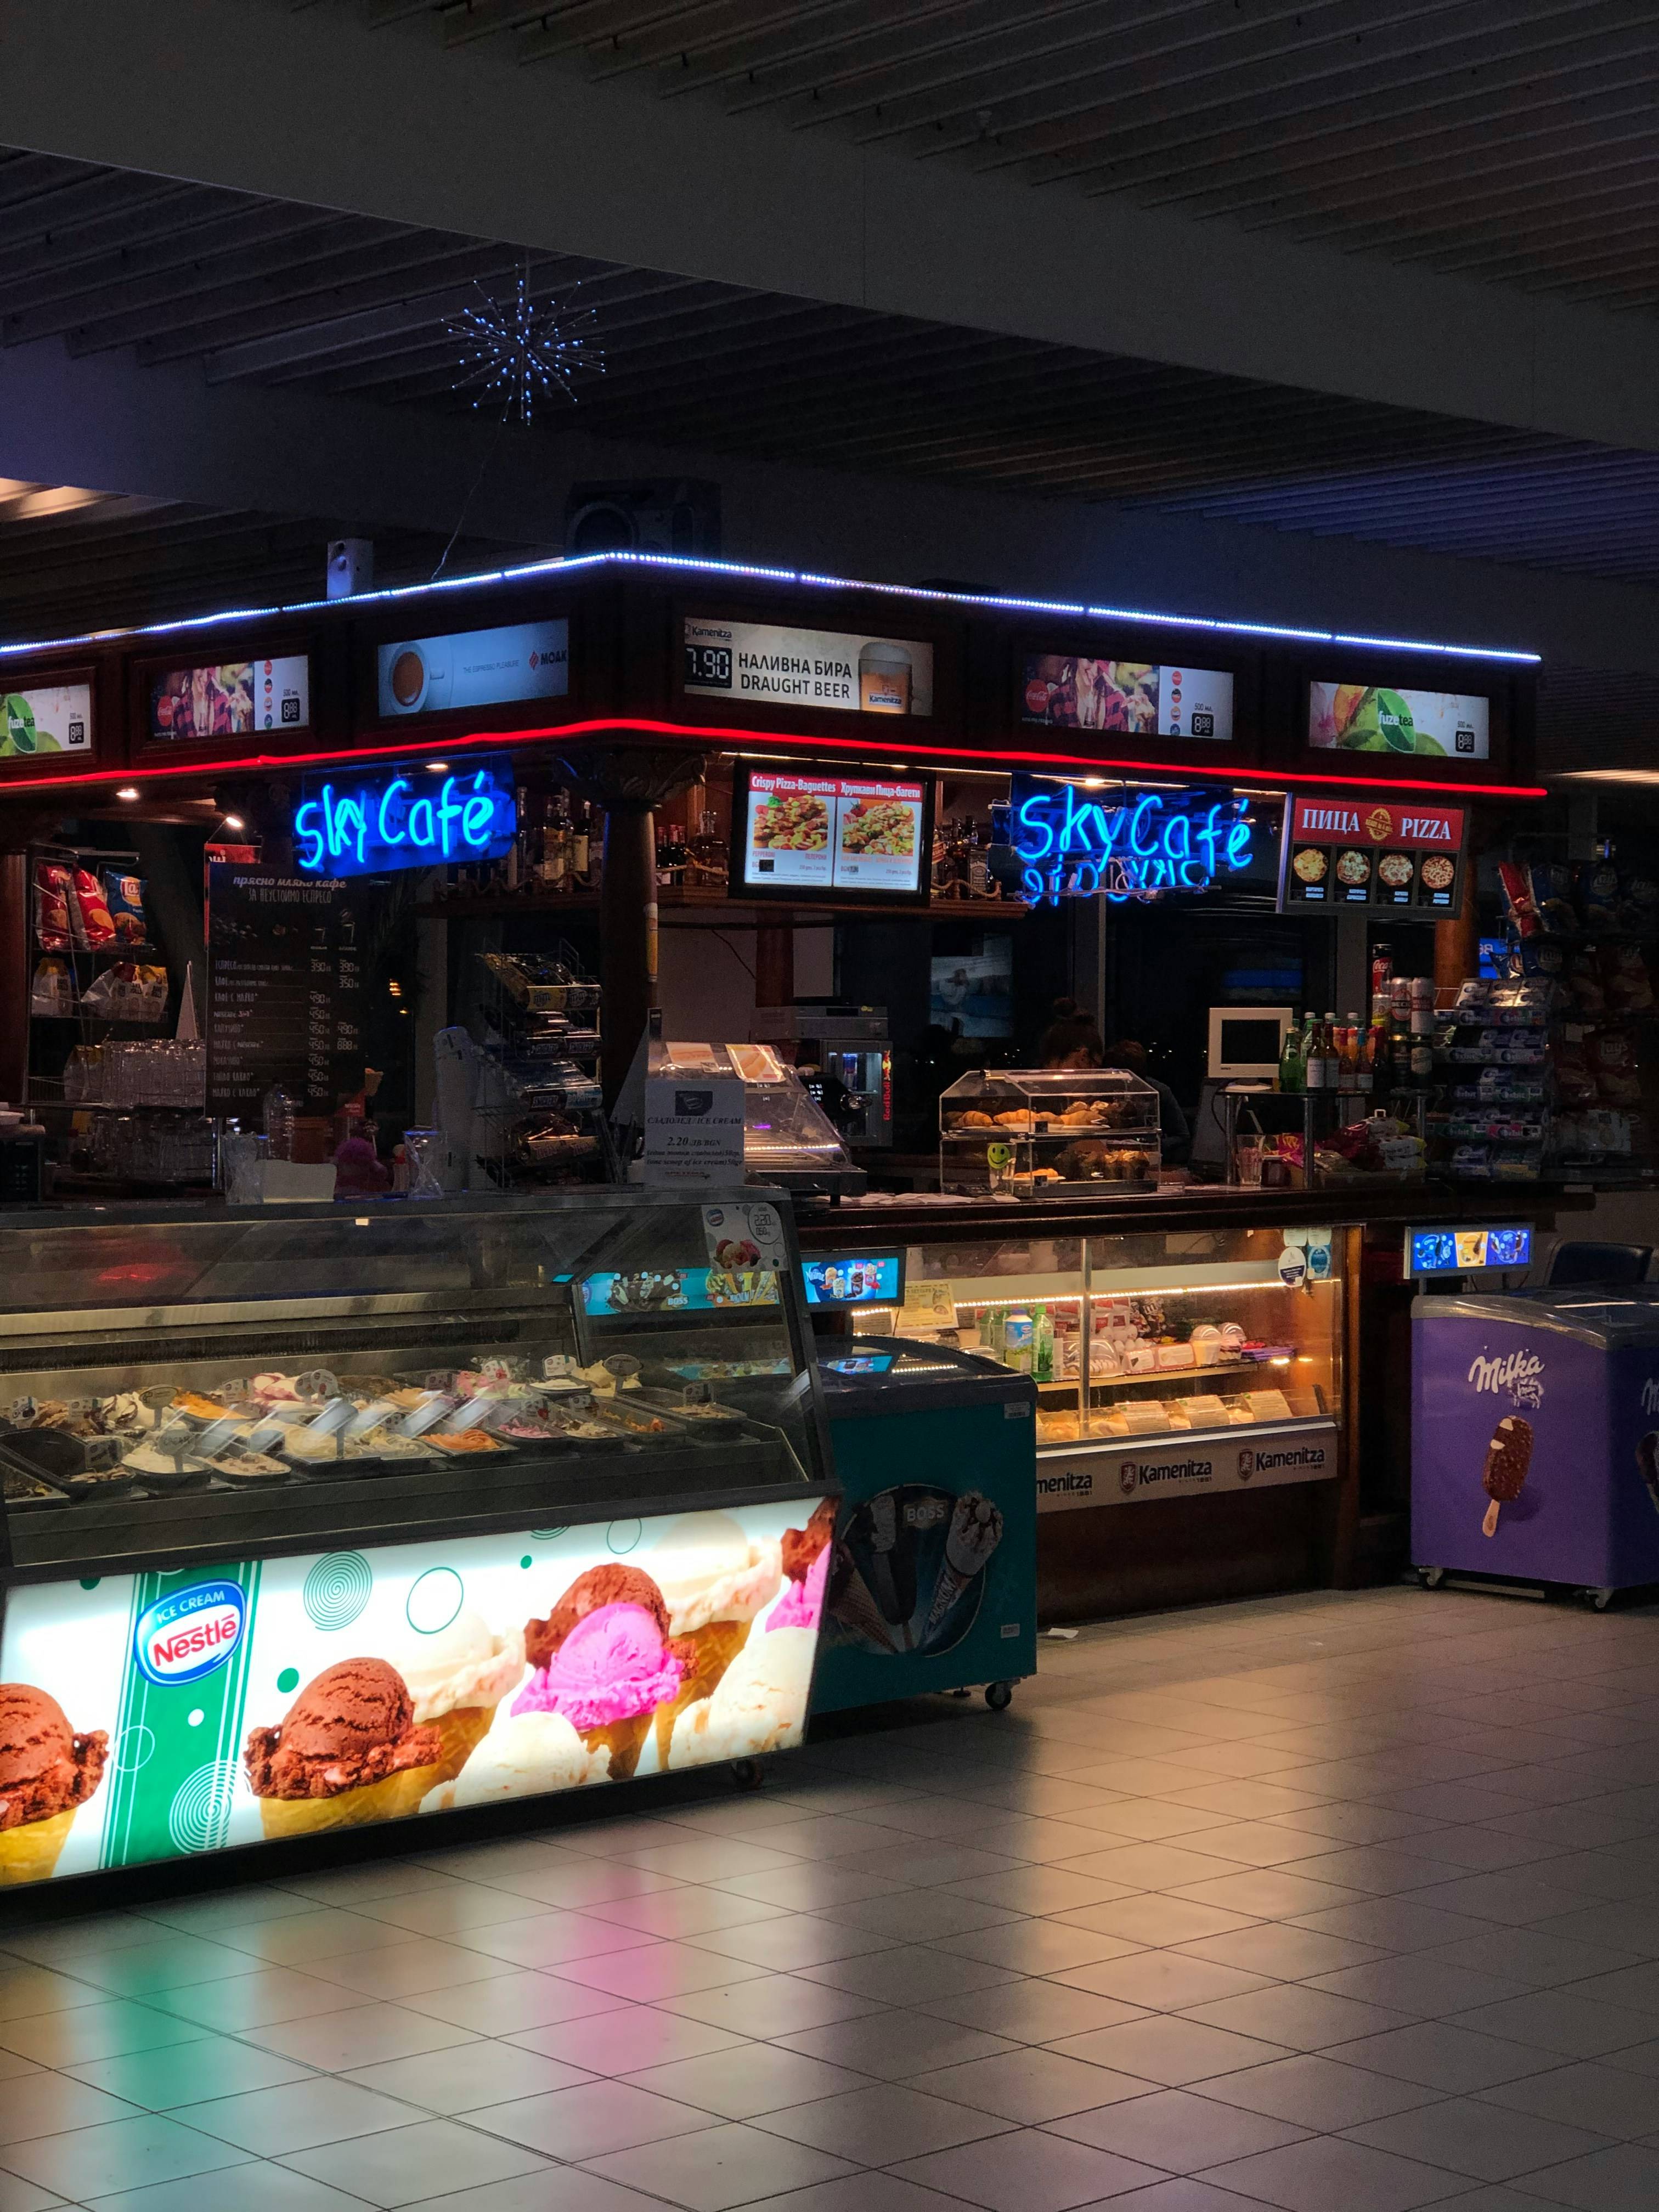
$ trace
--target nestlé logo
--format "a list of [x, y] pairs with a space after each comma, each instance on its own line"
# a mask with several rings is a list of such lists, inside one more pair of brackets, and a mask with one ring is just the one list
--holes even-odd
[[144, 1678], [159, 1686], [188, 1683], [205, 1675], [228, 1658], [239, 1645], [246, 1623], [246, 1599], [241, 1589], [232, 1582], [215, 1581], [198, 1584], [157, 1601], [142, 1613], [134, 1633], [133, 1658]]

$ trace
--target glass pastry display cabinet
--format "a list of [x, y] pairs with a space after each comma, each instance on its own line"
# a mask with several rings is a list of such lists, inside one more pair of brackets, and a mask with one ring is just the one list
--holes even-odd
[[958, 1226], [942, 1214], [935, 1239], [907, 1244], [902, 1305], [858, 1313], [859, 1334], [899, 1336], [975, 1351], [1033, 1378], [1036, 1389], [1038, 1619], [1092, 1618], [1138, 1607], [1318, 1582], [1334, 1498], [1344, 1474], [1346, 1302], [1352, 1231], [1328, 1226], [1212, 1225], [1079, 1234], [1054, 1233], [1030, 1214], [989, 1226], [981, 1218]]
[[1065, 1197], [1082, 1187], [1111, 1186], [1115, 1196], [1149, 1192], [1157, 1188], [1161, 1155], [1158, 1096], [1152, 1085], [1124, 1070], [991, 1070], [968, 1072], [943, 1093], [939, 1103], [939, 1186], [941, 1192], [975, 1195], [1005, 1192], [1024, 1196]]
[[821, 1394], [799, 1302], [799, 1260], [787, 1204], [743, 1188], [684, 1196], [629, 1190], [344, 1209], [0, 1217], [0, 1884], [30, 1883], [763, 1755], [800, 1741], [808, 1705], [834, 1506]]

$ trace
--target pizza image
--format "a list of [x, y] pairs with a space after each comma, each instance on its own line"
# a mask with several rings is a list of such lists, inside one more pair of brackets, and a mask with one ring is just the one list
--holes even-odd
[[1393, 826], [1391, 814], [1386, 807], [1377, 805], [1365, 817], [1364, 828], [1369, 836], [1376, 842], [1382, 842], [1391, 834]]
[[1302, 848], [1292, 856], [1291, 870], [1300, 880], [1310, 884], [1322, 882], [1327, 875], [1328, 866], [1328, 854], [1318, 848]]
[[1345, 885], [1359, 886], [1369, 882], [1371, 872], [1370, 857], [1360, 849], [1344, 850], [1338, 857], [1336, 869], [1337, 878]]
[[1443, 855], [1431, 855], [1421, 863], [1421, 877], [1425, 887], [1434, 891], [1449, 890], [1455, 880], [1456, 867], [1455, 860]]
[[1377, 863], [1378, 878], [1387, 888], [1396, 890], [1405, 888], [1411, 884], [1414, 865], [1407, 854], [1395, 852], [1382, 854]]
[[816, 794], [786, 795], [774, 793], [754, 817], [752, 842], [755, 849], [819, 852], [828, 850], [830, 818], [827, 799]]
[[915, 813], [912, 807], [902, 801], [860, 800], [842, 816], [840, 844], [843, 853], [909, 858], [915, 850]]

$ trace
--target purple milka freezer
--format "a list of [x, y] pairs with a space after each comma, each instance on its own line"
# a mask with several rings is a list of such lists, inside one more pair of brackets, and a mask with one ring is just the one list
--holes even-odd
[[1420, 1296], [1413, 1302], [1412, 1558], [1418, 1565], [1607, 1589], [1659, 1583], [1659, 1304], [1652, 1295], [1563, 1287], [1550, 1293], [1482, 1297]]

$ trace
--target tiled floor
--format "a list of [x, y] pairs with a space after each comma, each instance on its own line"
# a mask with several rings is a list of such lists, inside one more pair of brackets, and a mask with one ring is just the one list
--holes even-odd
[[1073, 2212], [1104, 2203], [1142, 2212], [1401, 2212], [1431, 2204], [1471, 2212], [1655, 2212], [1659, 2206], [1659, 1614], [1585, 1615], [1522, 1601], [1403, 1589], [1276, 1601], [1112, 1626], [1043, 1647], [1042, 1673], [1005, 1715], [939, 1699], [778, 1764], [764, 1792], [744, 1797], [712, 1777], [702, 1796], [579, 1822], [556, 1810], [541, 1836], [424, 1855], [35, 1929], [0, 1917], [0, 2212], [76, 2205], [118, 2212], [352, 2212], [363, 2206], [464, 2212]]

